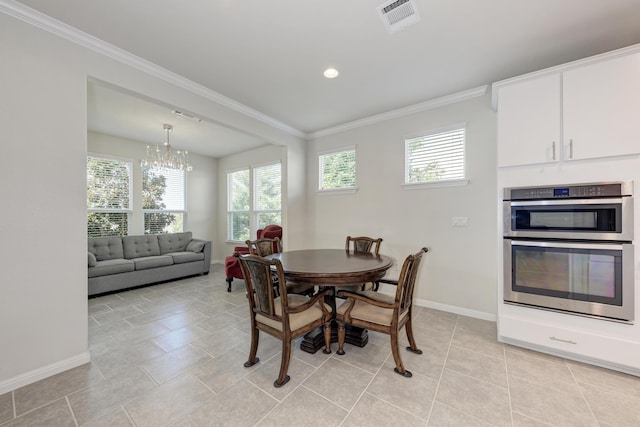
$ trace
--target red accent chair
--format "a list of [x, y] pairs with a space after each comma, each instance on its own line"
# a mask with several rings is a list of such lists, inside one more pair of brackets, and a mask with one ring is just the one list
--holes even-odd
[[[231, 285], [234, 278], [240, 279], [244, 279], [244, 277], [240, 265], [238, 257], [244, 254], [249, 254], [249, 250], [248, 246], [238, 246], [234, 248], [234, 254], [230, 256], [225, 257], [225, 267], [226, 281], [228, 284], [227, 292], [231, 292]], [[273, 224], [257, 230], [257, 239], [268, 238], [273, 239], [277, 237], [282, 241], [282, 227], [278, 225]]]

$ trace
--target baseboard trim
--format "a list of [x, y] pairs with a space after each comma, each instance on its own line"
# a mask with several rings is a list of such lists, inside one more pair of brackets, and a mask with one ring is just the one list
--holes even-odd
[[611, 362], [574, 353], [566, 352], [548, 347], [498, 335], [498, 341], [502, 343], [511, 345], [567, 359], [616, 371], [639, 377], [640, 377], [640, 369]]
[[488, 321], [496, 322], [497, 318], [496, 314], [488, 313], [469, 309], [461, 307], [444, 304], [427, 300], [419, 299], [415, 298], [413, 303], [417, 306], [425, 307], [456, 314]]
[[4, 381], [0, 382], [0, 395], [49, 377], [84, 364], [90, 362], [90, 354], [88, 350], [80, 354], [53, 364], [36, 369], [14, 377]]

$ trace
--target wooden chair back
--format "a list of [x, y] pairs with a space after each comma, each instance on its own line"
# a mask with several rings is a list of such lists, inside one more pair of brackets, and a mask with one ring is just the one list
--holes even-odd
[[380, 245], [383, 240], [381, 237], [376, 239], [364, 236], [356, 237], [347, 236], [345, 245], [345, 249], [347, 252], [352, 251], [355, 253], [372, 253], [377, 256], [379, 253]]
[[[246, 255], [240, 258], [240, 262], [243, 272], [247, 290], [247, 295], [251, 310], [256, 314], [261, 314], [273, 320], [282, 321], [282, 316], [276, 313], [276, 298], [283, 296], [280, 302], [286, 305], [287, 300], [286, 293], [286, 285], [283, 289], [279, 289], [279, 283], [284, 283], [284, 279], [282, 266], [279, 260], [268, 260], [256, 255]], [[275, 271], [271, 268], [275, 266]], [[284, 311], [277, 310], [283, 313]]]
[[281, 241], [278, 237], [272, 238], [263, 238], [252, 241], [248, 240], [245, 242], [249, 249], [249, 253], [257, 254], [262, 257], [270, 255], [274, 253], [278, 253], [282, 252], [282, 246]]
[[428, 253], [428, 249], [423, 247], [418, 253], [408, 256], [405, 260], [399, 275], [395, 298], [395, 302], [399, 313], [402, 313], [409, 309], [413, 300], [413, 296], [416, 280], [423, 254]]

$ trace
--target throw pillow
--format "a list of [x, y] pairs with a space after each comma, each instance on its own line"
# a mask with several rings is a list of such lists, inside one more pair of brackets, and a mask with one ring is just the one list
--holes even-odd
[[201, 252], [205, 246], [205, 242], [196, 240], [192, 240], [187, 244], [186, 251], [197, 252]]
[[97, 261], [96, 257], [93, 253], [89, 252], [88, 253], [88, 266], [90, 267], [94, 267], [97, 265]]

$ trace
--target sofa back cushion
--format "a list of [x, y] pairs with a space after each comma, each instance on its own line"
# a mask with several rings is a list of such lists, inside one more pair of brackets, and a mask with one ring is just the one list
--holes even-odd
[[88, 250], [95, 255], [97, 261], [101, 261], [115, 259], [120, 259], [124, 258], [123, 246], [121, 237], [90, 237], [88, 240]]
[[149, 256], [156, 256], [160, 255], [160, 248], [157, 235], [136, 235], [134, 236], [126, 236], [122, 238], [124, 251], [124, 258], [131, 259]]
[[161, 234], [157, 235], [160, 250], [160, 254], [164, 254], [174, 252], [178, 252], [185, 251], [188, 244], [192, 239], [192, 232], [184, 232], [182, 233], [175, 233]]

